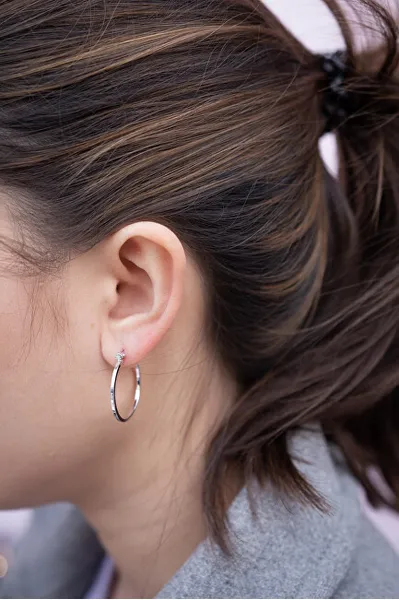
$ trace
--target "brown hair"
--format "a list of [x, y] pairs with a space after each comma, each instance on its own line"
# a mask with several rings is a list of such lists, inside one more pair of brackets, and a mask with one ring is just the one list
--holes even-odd
[[338, 128], [341, 186], [325, 170], [317, 145], [327, 123], [322, 108], [328, 83], [319, 58], [297, 41], [259, 0], [9, 0], [0, 4], [0, 179], [9, 190], [19, 190], [12, 207], [35, 253], [30, 261], [45, 268], [89, 248], [125, 224], [140, 219], [158, 220], [173, 229], [201, 265], [209, 281], [211, 330], [220, 355], [238, 379], [242, 392], [224, 425], [209, 448], [204, 483], [204, 507], [213, 534], [223, 545], [224, 525], [221, 481], [227, 464], [238, 465], [245, 477], [271, 481], [280, 491], [317, 504], [318, 497], [296, 468], [288, 451], [290, 432], [313, 421], [321, 422], [328, 437], [340, 445], [349, 464], [374, 503], [390, 503], [371, 482], [368, 466], [378, 466], [396, 499], [391, 504], [398, 509], [399, 483], [399, 404], [396, 397], [399, 380], [399, 264], [397, 247], [399, 236], [399, 88], [395, 73], [398, 59], [396, 22], [376, 1], [362, 0], [353, 5], [371, 13], [383, 36], [378, 53], [356, 55], [350, 28], [336, 0], [324, 0], [341, 25], [348, 49], [348, 74], [344, 85], [355, 106]]

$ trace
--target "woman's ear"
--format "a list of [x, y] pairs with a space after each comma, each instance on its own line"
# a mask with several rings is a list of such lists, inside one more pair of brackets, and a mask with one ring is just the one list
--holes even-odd
[[125, 227], [108, 238], [104, 243], [108, 269], [107, 303], [104, 311], [101, 338], [101, 345], [103, 357], [110, 365], [114, 365], [116, 352], [125, 351], [125, 366], [138, 364], [160, 341], [172, 325], [182, 301], [186, 261], [185, 251], [180, 241], [172, 231], [163, 225], [153, 222], [140, 222]]

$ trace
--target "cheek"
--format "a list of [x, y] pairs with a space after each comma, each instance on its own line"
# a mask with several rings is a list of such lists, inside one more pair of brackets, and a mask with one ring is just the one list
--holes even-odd
[[[23, 349], [26, 349], [27, 339], [25, 334], [28, 305], [28, 301], [27, 294], [20, 282], [14, 279], [0, 276], [0, 375], [3, 386], [5, 378], [11, 378], [15, 367], [22, 358]], [[3, 394], [0, 390], [1, 397]]]
[[52, 358], [57, 348], [56, 330], [47, 297], [33, 281], [23, 281], [16, 279], [0, 277], [0, 375], [1, 379], [0, 394], [0, 415], [4, 409], [10, 409], [18, 415], [32, 404], [40, 408], [40, 394], [52, 368]]
[[[57, 312], [55, 308], [60, 302], [60, 288], [54, 289], [50, 286], [39, 289], [31, 283], [0, 277], [0, 509], [14, 508], [58, 501], [71, 495], [74, 491], [64, 486], [77, 485], [84, 465], [93, 461], [109, 434], [108, 428], [113, 422], [108, 400], [109, 374], [96, 353], [98, 333], [85, 316], [84, 302], [79, 303], [80, 310], [66, 316], [61, 307]], [[72, 481], [68, 474], [73, 471], [76, 475]]]
[[[32, 311], [32, 293], [27, 284], [12, 278], [0, 277], [0, 464], [0, 508], [10, 508], [21, 503], [17, 491], [21, 483], [32, 475], [36, 468], [29, 458], [36, 459], [47, 451], [43, 442], [43, 428], [49, 425], [49, 412], [46, 408], [45, 401], [51, 391], [50, 379], [47, 374], [51, 366], [49, 343], [48, 319], [37, 305]], [[27, 499], [20, 498], [22, 504], [27, 503]], [[10, 464], [14, 465], [12, 469], [6, 468]], [[35, 463], [40, 466], [40, 461]]]

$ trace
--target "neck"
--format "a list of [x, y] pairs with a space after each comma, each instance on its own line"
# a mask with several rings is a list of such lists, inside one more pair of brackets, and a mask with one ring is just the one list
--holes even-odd
[[117, 580], [112, 596], [118, 598], [134, 597], [139, 598], [153, 598], [192, 553], [196, 547], [206, 536], [206, 527], [200, 502], [201, 492], [200, 486], [193, 482], [191, 486], [181, 470], [181, 481], [170, 472], [168, 481], [164, 474], [157, 470], [145, 489], [126, 491], [122, 497], [107, 505], [102, 502], [89, 508], [86, 515], [98, 532], [102, 543], [115, 563], [117, 571]]
[[[152, 412], [151, 402], [134, 417], [121, 433], [129, 432], [121, 443], [101, 457], [101, 468], [92, 468], [87, 480], [85, 495], [77, 502], [86, 518], [97, 532], [104, 547], [115, 563], [118, 575], [113, 597], [153, 598], [208, 534], [201, 502], [205, 452], [209, 441], [235, 392], [233, 384], [216, 374], [207, 381], [207, 395], [201, 395], [201, 404], [194, 408], [188, 394], [174, 388], [170, 397], [164, 395], [160, 408]], [[149, 420], [145, 414], [147, 410], [152, 414]], [[198, 385], [187, 389], [198, 389]]]

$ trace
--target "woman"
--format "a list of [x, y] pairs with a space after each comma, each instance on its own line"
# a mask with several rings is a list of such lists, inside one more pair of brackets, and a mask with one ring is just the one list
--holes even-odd
[[[354, 3], [382, 28], [379, 53], [356, 55], [349, 26], [335, 0], [324, 0], [340, 22], [347, 45], [346, 55], [316, 56], [303, 47], [258, 0], [8, 0], [0, 3], [0, 75], [1, 289], [0, 294], [1, 442], [0, 508], [49, 505], [38, 509], [32, 530], [16, 552], [16, 562], [2, 582], [2, 597], [79, 598], [92, 595], [101, 563], [110, 572], [101, 594], [112, 598], [397, 597], [399, 559], [360, 513], [356, 480], [363, 485], [373, 503], [398, 507], [399, 264], [397, 246], [399, 230], [399, 103], [397, 29], [392, 17], [371, 0]], [[323, 132], [335, 130], [340, 144], [340, 186], [327, 175], [317, 147]], [[390, 493], [382, 494], [370, 476], [371, 465], [381, 472]]]

